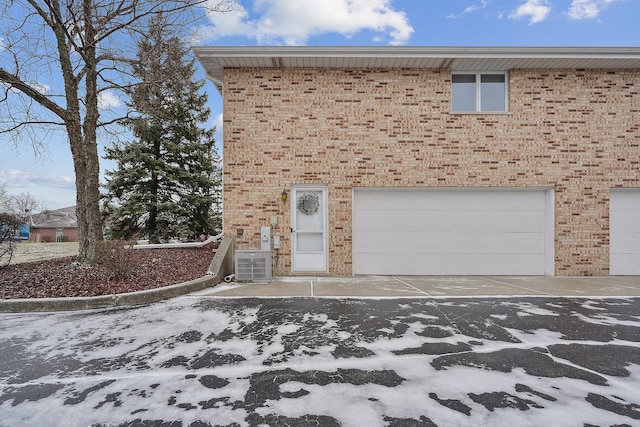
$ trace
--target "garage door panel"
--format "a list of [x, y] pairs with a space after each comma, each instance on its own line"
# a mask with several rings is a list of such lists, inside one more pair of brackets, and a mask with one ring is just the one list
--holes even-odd
[[392, 232], [402, 232], [406, 231], [415, 232], [448, 231], [453, 232], [474, 232], [480, 230], [484, 232], [545, 232], [546, 223], [544, 216], [537, 212], [493, 211], [413, 211], [370, 210], [357, 212], [354, 218], [354, 230], [364, 232], [368, 231], [373, 232], [383, 229]]
[[[383, 190], [384, 196], [379, 191], [366, 189], [359, 192], [358, 204], [360, 209], [364, 210], [380, 208], [380, 197], [384, 197], [387, 210], [434, 210], [481, 211], [485, 210], [498, 211], [504, 210], [529, 211], [540, 210], [546, 199], [543, 191], [514, 191], [504, 190], [499, 192], [486, 189], [464, 190], [431, 190], [428, 198], [424, 198], [424, 189], [405, 189]], [[509, 193], [508, 198], [495, 198], [490, 205], [486, 205], [487, 195], [498, 193], [504, 194]]]
[[503, 254], [507, 253], [528, 254], [540, 253], [544, 245], [544, 233], [447, 233], [437, 232], [421, 233], [417, 239], [415, 233], [408, 232], [394, 233], [382, 232], [380, 233], [358, 233], [354, 235], [363, 249], [362, 253], [388, 253], [389, 248], [404, 248], [394, 253], [450, 253], [477, 254], [490, 253]]
[[432, 254], [426, 255], [406, 254], [396, 260], [393, 265], [388, 265], [386, 254], [360, 254], [353, 260], [357, 264], [364, 264], [373, 266], [369, 272], [355, 274], [404, 275], [424, 275], [427, 270], [429, 275], [496, 275], [494, 267], [498, 262], [503, 266], [500, 275], [540, 275], [539, 271], [545, 267], [545, 256], [541, 254], [533, 257], [529, 255], [505, 254], [501, 255], [489, 254], [479, 254], [471, 257], [463, 254]]
[[612, 233], [611, 238], [610, 251], [615, 254], [615, 253], [624, 254], [632, 254], [638, 252], [638, 248], [640, 247], [640, 233], [633, 233]]
[[617, 211], [611, 215], [611, 223], [610, 230], [612, 234], [622, 235], [628, 233], [640, 233], [640, 210], [636, 211]]
[[553, 239], [552, 214], [546, 190], [481, 189], [355, 189], [354, 194], [353, 240], [355, 274], [492, 274], [512, 274], [541, 275], [551, 272]]
[[640, 189], [612, 189], [610, 195], [611, 193], [611, 199], [615, 206], [615, 213], [630, 212], [635, 212], [637, 213], [640, 209], [638, 202], [638, 197], [640, 197]]
[[640, 253], [627, 254], [629, 253], [619, 253], [615, 255], [617, 256], [611, 258], [610, 270], [612, 275], [639, 275], [640, 273], [638, 267], [640, 264]]
[[612, 189], [610, 193], [610, 274], [615, 275], [640, 275], [640, 189]]

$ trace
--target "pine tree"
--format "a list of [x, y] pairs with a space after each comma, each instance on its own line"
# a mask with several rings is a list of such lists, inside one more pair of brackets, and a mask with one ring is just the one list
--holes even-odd
[[211, 111], [206, 107], [207, 95], [201, 92], [205, 82], [195, 79], [195, 59], [189, 55], [188, 47], [178, 38], [165, 35], [162, 16], [152, 21], [148, 38], [138, 45], [138, 61], [134, 67], [134, 72], [141, 82], [130, 90], [132, 117], [126, 121], [133, 133], [134, 141], [107, 148], [105, 158], [117, 161], [117, 170], [106, 171], [107, 181], [105, 211], [110, 219], [111, 238], [127, 238], [146, 235], [153, 244], [179, 237], [194, 238], [201, 234], [212, 234], [217, 225], [212, 221], [212, 207], [220, 189], [221, 174], [217, 164], [219, 160], [214, 139], [214, 129], [203, 129], [200, 125], [206, 123]]

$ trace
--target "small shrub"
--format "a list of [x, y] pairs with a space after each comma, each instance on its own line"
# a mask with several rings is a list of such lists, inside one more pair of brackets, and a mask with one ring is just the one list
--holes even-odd
[[22, 222], [15, 216], [10, 214], [0, 213], [0, 268], [2, 268], [9, 265], [12, 259], [16, 244], [15, 239]]
[[135, 241], [113, 240], [106, 240], [97, 243], [96, 248], [96, 259], [98, 263], [104, 265], [111, 274], [110, 279], [117, 281], [125, 279], [129, 277], [133, 268], [135, 263], [133, 249]]

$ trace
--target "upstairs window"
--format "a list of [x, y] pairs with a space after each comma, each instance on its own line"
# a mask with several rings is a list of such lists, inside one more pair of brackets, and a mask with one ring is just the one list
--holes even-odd
[[506, 112], [507, 101], [506, 78], [506, 73], [466, 73], [462, 74], [452, 74], [452, 112]]

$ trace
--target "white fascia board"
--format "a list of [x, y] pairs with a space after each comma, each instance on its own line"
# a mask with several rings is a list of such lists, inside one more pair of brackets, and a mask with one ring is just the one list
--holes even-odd
[[463, 58], [467, 57], [476, 58], [551, 58], [615, 58], [640, 59], [640, 47], [634, 47], [411, 47], [407, 46], [395, 47], [347, 46], [326, 47], [319, 46], [200, 46], [192, 48], [199, 57], [219, 58], [230, 57], [240, 58], [245, 57], [338, 57], [405, 58]]

